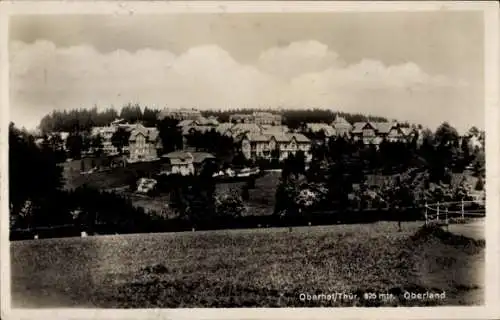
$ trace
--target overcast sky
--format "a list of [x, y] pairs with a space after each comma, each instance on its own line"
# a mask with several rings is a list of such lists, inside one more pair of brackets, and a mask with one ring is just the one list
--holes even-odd
[[242, 107], [282, 107], [286, 108], [315, 107], [351, 112], [359, 112], [421, 123], [434, 129], [441, 122], [448, 121], [461, 131], [473, 125], [484, 128], [483, 31], [482, 12], [355, 13], [186, 14], [132, 16], [20, 16], [10, 19], [10, 91], [12, 120], [21, 126], [35, 127], [43, 115], [54, 110], [96, 106], [103, 109], [112, 105], [119, 107], [129, 102], [158, 107], [196, 107], [200, 109]]

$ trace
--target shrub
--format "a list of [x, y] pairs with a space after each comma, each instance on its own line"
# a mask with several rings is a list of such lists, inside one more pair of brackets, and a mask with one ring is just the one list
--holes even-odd
[[238, 217], [242, 216], [246, 209], [244, 205], [242, 197], [234, 190], [230, 190], [229, 192], [221, 194], [216, 195], [215, 200], [215, 208], [217, 216], [222, 217]]
[[475, 190], [480, 191], [482, 191], [484, 188], [484, 182], [482, 178], [483, 177], [479, 177], [479, 178], [476, 183], [475, 188]]

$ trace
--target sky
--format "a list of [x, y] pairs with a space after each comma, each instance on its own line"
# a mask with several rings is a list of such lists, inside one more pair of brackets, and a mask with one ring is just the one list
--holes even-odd
[[194, 107], [200, 109], [223, 109], [248, 107], [279, 108], [319, 108], [389, 117], [422, 124], [433, 129], [446, 120], [462, 132], [473, 126], [484, 128], [484, 69], [483, 20], [481, 12], [396, 12], [386, 13], [332, 12], [327, 13], [219, 13], [136, 15], [122, 16], [100, 15], [40, 15], [11, 17], [9, 47], [11, 120], [20, 126], [34, 129], [44, 115], [52, 111], [96, 106], [100, 109], [132, 103], [159, 108]]

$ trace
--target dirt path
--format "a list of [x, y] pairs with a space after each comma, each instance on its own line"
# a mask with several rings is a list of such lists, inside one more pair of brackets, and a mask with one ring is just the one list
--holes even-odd
[[[484, 303], [485, 287], [484, 288], [485, 280], [485, 262], [484, 255], [479, 255], [474, 258], [474, 262], [476, 273], [474, 277], [476, 279], [475, 283], [477, 283], [479, 287], [475, 290], [472, 290], [467, 293], [465, 299], [472, 304], [480, 304]], [[481, 218], [466, 224], [457, 224], [449, 225], [448, 228], [449, 232], [460, 235], [477, 240], [485, 240], [485, 219]]]
[[[464, 224], [452, 224], [448, 226], [448, 231], [452, 233], [457, 234], [471, 238], [477, 240], [485, 240], [485, 223], [484, 219], [478, 219], [470, 223]], [[446, 227], [445, 228], [446, 231]]]

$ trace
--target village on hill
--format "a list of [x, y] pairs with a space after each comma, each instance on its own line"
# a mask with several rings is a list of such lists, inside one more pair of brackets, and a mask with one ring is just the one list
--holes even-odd
[[[204, 228], [205, 221], [214, 215], [233, 219], [243, 216], [301, 217], [304, 223], [310, 223], [318, 212], [384, 211], [394, 215], [394, 208], [405, 208], [409, 214], [399, 213], [401, 219], [421, 218], [423, 204], [449, 201], [484, 200], [484, 133], [474, 127], [461, 137], [452, 126], [445, 122], [434, 132], [417, 124], [402, 123], [381, 118], [317, 110], [274, 112], [251, 110], [204, 112], [194, 109], [141, 110], [138, 106], [125, 106], [119, 115], [113, 108], [100, 113], [95, 110], [76, 110], [51, 114], [42, 119], [39, 134], [32, 139], [36, 148], [59, 164], [61, 188], [58, 192], [90, 194], [90, 190], [109, 197], [113, 195], [130, 203], [132, 212], [138, 209], [143, 220], [185, 219], [186, 226]], [[105, 212], [98, 218], [89, 219], [88, 201], [62, 206], [62, 222], [38, 221], [38, 227], [74, 223], [75, 216], [86, 217], [83, 229], [88, 232], [100, 225], [106, 225], [113, 230], [117, 229], [115, 218], [106, 218]], [[34, 201], [26, 199], [18, 204], [19, 215], [13, 215], [12, 226], [19, 229], [36, 229], [33, 221], [26, 218], [42, 208], [33, 205]], [[255, 225], [270, 225], [267, 221]]]

